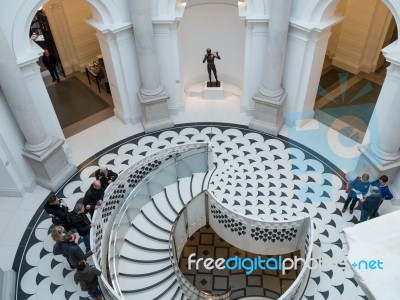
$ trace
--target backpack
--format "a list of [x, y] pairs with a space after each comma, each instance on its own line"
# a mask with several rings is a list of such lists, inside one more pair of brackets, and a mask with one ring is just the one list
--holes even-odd
[[[351, 191], [349, 188], [349, 187], [352, 182], [352, 180], [350, 180], [346, 182], [346, 187], [345, 191], [348, 195]], [[360, 180], [361, 178], [358, 176], [357, 178], [357, 182], [356, 185]]]

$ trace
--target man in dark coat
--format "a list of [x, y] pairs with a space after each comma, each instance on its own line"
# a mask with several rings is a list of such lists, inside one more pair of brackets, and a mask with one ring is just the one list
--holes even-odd
[[373, 213], [376, 208], [378, 208], [382, 200], [382, 195], [378, 186], [371, 186], [370, 191], [370, 195], [365, 198], [361, 199], [361, 212], [360, 223], [366, 221]]
[[72, 225], [77, 231], [82, 238], [86, 248], [86, 251], [89, 252], [90, 250], [90, 230], [92, 226], [92, 225], [85, 213], [85, 208], [83, 204], [78, 202], [75, 206], [73, 211], [70, 214], [70, 220]]
[[57, 79], [57, 82], [60, 82], [59, 76], [56, 67], [56, 62], [54, 58], [49, 52], [46, 48], [44, 51], [44, 56], [43, 54], [42, 61], [43, 63], [49, 71], [53, 79], [52, 82], [56, 81]]
[[83, 203], [85, 207], [85, 212], [89, 212], [91, 216], [92, 218], [93, 216], [94, 210], [99, 206], [101, 205], [104, 195], [104, 190], [101, 186], [101, 182], [99, 180], [95, 180], [85, 194], [83, 201]]

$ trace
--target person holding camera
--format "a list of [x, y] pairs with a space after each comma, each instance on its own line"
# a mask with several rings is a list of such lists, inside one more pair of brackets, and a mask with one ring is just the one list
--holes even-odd
[[44, 210], [52, 217], [52, 221], [53, 225], [59, 225], [63, 226], [68, 232], [71, 228], [71, 225], [69, 216], [68, 205], [63, 199], [59, 198], [55, 195], [51, 195], [48, 200], [44, 206]]

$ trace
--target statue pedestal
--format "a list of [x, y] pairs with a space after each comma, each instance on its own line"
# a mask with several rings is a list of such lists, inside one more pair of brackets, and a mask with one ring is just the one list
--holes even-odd
[[206, 81], [203, 88], [203, 99], [215, 99], [213, 100], [220, 99], [220, 100], [224, 99], [223, 82], [221, 81], [219, 82], [219, 86], [216, 85], [216, 82], [211, 82], [211, 84], [207, 81]]

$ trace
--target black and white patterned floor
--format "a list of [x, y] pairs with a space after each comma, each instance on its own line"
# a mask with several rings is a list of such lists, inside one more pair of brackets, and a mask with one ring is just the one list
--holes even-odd
[[[345, 196], [343, 174], [325, 158], [298, 143], [283, 137], [275, 137], [257, 132], [240, 125], [217, 123], [192, 123], [177, 125], [171, 129], [150, 134], [139, 134], [111, 146], [82, 164], [79, 172], [60, 189], [57, 196], [65, 198], [71, 209], [78, 199], [82, 197], [94, 179], [94, 171], [101, 165], [106, 165], [115, 172], [121, 172], [139, 158], [169, 145], [190, 142], [212, 142], [214, 158], [217, 169], [211, 181], [210, 188], [223, 204], [231, 207], [240, 214], [247, 215], [262, 219], [284, 220], [300, 216], [310, 215], [315, 225], [315, 234], [313, 258], [322, 258], [323, 264], [322, 268], [313, 269], [303, 299], [367, 299], [355, 280], [350, 266], [346, 263], [344, 268], [337, 265], [345, 260], [348, 251], [343, 234], [343, 227], [354, 226], [360, 211], [354, 211], [356, 216], [341, 212]], [[17, 299], [81, 299], [87, 295], [76, 286], [73, 280], [73, 272], [61, 256], [53, 256], [52, 251], [53, 242], [49, 234], [51, 219], [39, 208], [26, 231], [12, 268], [17, 271]]]

